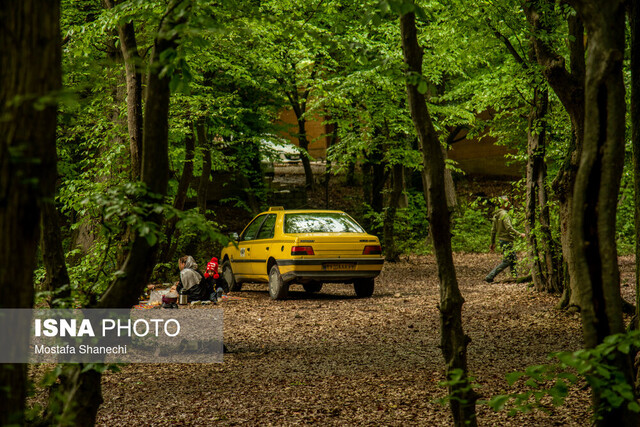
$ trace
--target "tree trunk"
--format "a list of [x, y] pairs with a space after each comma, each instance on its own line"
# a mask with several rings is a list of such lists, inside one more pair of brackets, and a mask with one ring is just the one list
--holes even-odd
[[[0, 104], [0, 213], [0, 286], [3, 290], [0, 308], [32, 308], [34, 299], [33, 278], [36, 251], [40, 238], [40, 215], [43, 201], [53, 199], [54, 195], [46, 182], [56, 178], [56, 125], [57, 105], [53, 99], [61, 85], [60, 0], [44, 2], [29, 0], [7, 0], [0, 3]], [[28, 382], [26, 364], [3, 364], [0, 368], [0, 425], [24, 425], [24, 411]], [[18, 345], [28, 346], [29, 334], [28, 327], [16, 335], [24, 337], [24, 342]]]
[[[534, 92], [534, 103], [529, 117], [528, 132], [528, 147], [526, 207], [526, 228], [529, 246], [529, 255], [532, 261], [531, 273], [535, 289], [540, 292], [558, 293], [562, 291], [561, 271], [562, 265], [558, 258], [558, 249], [553, 239], [550, 226], [550, 214], [547, 202], [545, 153], [546, 149], [546, 117], [548, 104], [548, 93], [535, 87]], [[539, 226], [536, 230], [536, 221]]]
[[397, 163], [393, 165], [392, 172], [392, 190], [389, 197], [388, 206], [385, 213], [383, 230], [384, 240], [384, 246], [385, 260], [391, 262], [397, 262], [399, 254], [395, 240], [395, 223], [396, 215], [402, 193], [404, 189], [404, 166]]
[[[457, 206], [457, 200], [455, 186], [452, 174], [450, 169], [445, 167], [445, 174], [444, 179], [445, 185], [445, 189], [447, 205], [451, 211], [453, 209]], [[448, 159], [448, 154], [447, 149], [443, 147], [442, 150], [443, 159], [445, 160], [445, 166], [447, 157]]]
[[[615, 234], [617, 200], [624, 160], [625, 138], [625, 91], [622, 71], [625, 45], [624, 3], [620, 1], [601, 2], [585, 1], [571, 1], [582, 16], [589, 37], [585, 89], [585, 136], [575, 187], [571, 230], [574, 240], [574, 254], [585, 344], [590, 349], [601, 343], [608, 335], [625, 332], [620, 295], [620, 279]], [[604, 426], [637, 426], [640, 418], [623, 404], [618, 408], [602, 412], [596, 424]], [[633, 387], [632, 363], [629, 356], [620, 353], [613, 362]], [[599, 408], [605, 398], [594, 389], [593, 395], [594, 407]]]
[[[193, 176], [194, 162], [195, 143], [192, 126], [190, 131], [185, 137], [185, 160], [176, 195], [174, 199], [173, 207], [178, 210], [184, 210], [187, 194]], [[162, 245], [160, 260], [161, 264], [169, 262], [174, 258], [177, 247], [177, 241], [180, 233], [175, 229], [179, 218], [174, 217], [170, 219], [166, 225], [164, 235], [166, 236], [166, 240]]]
[[[46, 273], [45, 279], [44, 288], [49, 294], [48, 300], [49, 306], [57, 308], [70, 306], [70, 300], [71, 295], [70, 282], [65, 259], [65, 254], [62, 245], [62, 239], [58, 220], [59, 216], [53, 198], [43, 200], [41, 219], [42, 235], [42, 255]], [[48, 194], [55, 194], [55, 187], [56, 179], [54, 178], [43, 183], [48, 186]]]
[[523, 3], [523, 9], [528, 21], [534, 30], [532, 40], [536, 58], [542, 69], [543, 75], [562, 103], [570, 118], [572, 127], [572, 142], [566, 153], [560, 170], [552, 185], [560, 206], [560, 219], [562, 252], [566, 268], [565, 282], [563, 301], [563, 307], [569, 305], [578, 306], [579, 302], [576, 296], [575, 267], [572, 256], [574, 243], [570, 230], [570, 222], [572, 214], [574, 184], [584, 136], [584, 90], [585, 68], [584, 31], [582, 21], [579, 17], [569, 14], [568, 18], [571, 71], [567, 71], [564, 58], [551, 50], [550, 46], [536, 35], [540, 32], [544, 33], [548, 31], [543, 24], [538, 9], [538, 5], [536, 1]]
[[325, 173], [324, 179], [325, 203], [325, 209], [329, 209], [330, 203], [330, 192], [331, 166], [331, 162], [328, 156], [329, 149], [337, 142], [338, 138], [338, 124], [334, 122], [331, 137], [327, 149], [327, 155], [325, 159]]
[[210, 184], [211, 166], [212, 168], [211, 157], [211, 147], [206, 135], [206, 129], [203, 122], [199, 121], [197, 125], [197, 135], [199, 144], [202, 151], [202, 172], [199, 181], [197, 196], [197, 205], [200, 213], [204, 215], [206, 211], [208, 195], [208, 189]]
[[362, 179], [362, 185], [363, 199], [370, 207], [372, 204], [372, 166], [370, 162], [365, 159], [361, 165]]
[[299, 145], [304, 151], [302, 152], [301, 159], [305, 173], [305, 187], [309, 190], [313, 189], [314, 180], [313, 176], [313, 172], [310, 165], [310, 161], [308, 152], [309, 142], [307, 138], [306, 129], [306, 119], [298, 116], [298, 137]]
[[[455, 372], [461, 374], [460, 380], [449, 382], [450, 406], [453, 416], [454, 426], [477, 426], [475, 407], [477, 397], [469, 382], [467, 364], [467, 348], [470, 338], [464, 334], [461, 316], [464, 300], [459, 290], [451, 249], [450, 212], [447, 206], [444, 177], [445, 173], [445, 165], [440, 144], [432, 124], [424, 95], [418, 92], [417, 85], [406, 83], [408, 101], [413, 122], [422, 147], [424, 168], [425, 195], [428, 201], [430, 229], [435, 248], [440, 286], [441, 349], [446, 363], [446, 378], [450, 380]], [[408, 67], [408, 74], [422, 76], [422, 50], [418, 43], [414, 12], [401, 15], [400, 22], [404, 60]]]
[[[143, 151], [141, 180], [149, 192], [149, 202], [159, 202], [151, 194], [162, 197], [166, 194], [169, 173], [168, 150], [168, 121], [170, 90], [169, 85], [171, 76], [162, 72], [166, 64], [162, 53], [170, 49], [176, 49], [178, 34], [175, 30], [176, 26], [185, 22], [190, 3], [179, 0], [172, 0], [168, 6], [163, 18], [154, 44], [149, 71], [143, 134]], [[121, 269], [121, 273], [111, 284], [98, 303], [98, 308], [128, 308], [135, 304], [140, 293], [145, 286], [155, 265], [158, 244], [150, 245], [146, 238], [136, 233], [129, 253]], [[69, 380], [61, 384], [60, 396], [64, 406], [62, 412], [63, 419], [82, 420], [81, 425], [94, 425], [98, 406], [102, 401], [100, 381], [101, 374], [93, 369], [82, 373], [83, 365], [70, 365], [64, 375]], [[161, 214], [151, 213], [144, 219], [160, 225], [162, 221]], [[73, 402], [84, 402], [78, 406]]]
[[527, 236], [529, 256], [531, 260], [531, 274], [535, 289], [539, 291], [543, 291], [546, 279], [538, 243], [538, 237], [535, 229], [538, 207], [539, 176], [544, 163], [545, 125], [543, 121], [547, 108], [547, 93], [534, 88], [534, 98], [528, 120], [526, 180], [526, 217], [525, 228]]
[[631, 89], [630, 116], [631, 120], [634, 180], [634, 218], [636, 234], [635, 239], [635, 278], [636, 300], [636, 319], [640, 319], [640, 4], [634, 1], [628, 2], [629, 10], [629, 18], [631, 33], [630, 63], [631, 77]]
[[[306, 108], [308, 99], [311, 91], [311, 87], [307, 86], [302, 94], [299, 93], [297, 83], [294, 81], [287, 84], [291, 88], [285, 93], [296, 116], [298, 127], [298, 131], [297, 136], [301, 150], [301, 159], [305, 173], [305, 188], [310, 191], [313, 187], [314, 181], [308, 153], [309, 142], [307, 138], [306, 125]], [[314, 66], [309, 79], [313, 80], [317, 70]], [[295, 76], [295, 64], [291, 63], [291, 67]], [[280, 83], [286, 85], [285, 80], [279, 79]]]
[[[133, 22], [129, 22], [118, 26], [118, 32], [122, 54], [124, 59], [126, 76], [127, 98], [127, 116], [131, 164], [131, 180], [136, 181], [140, 178], [142, 153], [142, 129], [143, 125], [142, 110], [142, 76], [140, 70], [142, 59], [139, 55]], [[108, 8], [114, 8], [115, 0], [104, 0]]]
[[355, 176], [356, 162], [355, 160], [348, 160], [348, 162], [345, 180], [345, 185], [351, 187], [355, 186], [356, 184]]

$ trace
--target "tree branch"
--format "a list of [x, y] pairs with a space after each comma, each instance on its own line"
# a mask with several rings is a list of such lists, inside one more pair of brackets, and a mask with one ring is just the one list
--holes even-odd
[[521, 55], [517, 52], [515, 48], [507, 37], [505, 36], [493, 26], [489, 18], [486, 18], [485, 21], [487, 25], [492, 31], [496, 37], [503, 43], [509, 52], [513, 57], [524, 69], [528, 69], [528, 65], [523, 59]]

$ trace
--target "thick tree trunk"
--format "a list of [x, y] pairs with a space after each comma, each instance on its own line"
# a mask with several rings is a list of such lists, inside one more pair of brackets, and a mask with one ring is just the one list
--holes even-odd
[[204, 215], [206, 213], [208, 194], [208, 189], [210, 184], [211, 166], [212, 168], [211, 157], [211, 147], [206, 134], [206, 129], [203, 122], [199, 121], [197, 125], [197, 135], [202, 154], [202, 172], [199, 181], [197, 196], [197, 205], [200, 213]]
[[[408, 102], [413, 122], [422, 147], [424, 166], [425, 195], [428, 201], [430, 229], [434, 241], [440, 286], [441, 340], [441, 348], [446, 364], [446, 376], [449, 380], [454, 372], [461, 373], [461, 380], [449, 382], [450, 405], [455, 426], [477, 426], [475, 407], [477, 397], [469, 383], [467, 363], [467, 348], [470, 338], [463, 333], [461, 313], [464, 300], [459, 290], [451, 249], [450, 212], [447, 206], [444, 181], [445, 165], [440, 144], [432, 124], [424, 95], [417, 90], [417, 85], [407, 83]], [[422, 76], [422, 51], [417, 40], [417, 31], [415, 23], [415, 14], [411, 12], [401, 16], [400, 21], [404, 58], [409, 74]]]
[[[42, 185], [56, 177], [56, 122], [57, 106], [53, 100], [61, 85], [60, 0], [44, 2], [29, 0], [7, 0], [0, 3], [0, 109], [0, 208], [0, 286], [3, 290], [0, 308], [32, 308], [34, 295], [33, 273], [37, 248], [40, 238], [40, 217], [43, 200], [53, 200], [52, 186]], [[24, 425], [24, 411], [28, 382], [25, 364], [3, 364], [0, 368], [0, 425]], [[23, 345], [28, 346], [29, 329], [16, 334], [25, 338]]]
[[636, 309], [636, 319], [640, 319], [640, 4], [635, 1], [629, 1], [629, 18], [631, 33], [631, 57], [630, 61], [631, 79], [631, 95], [630, 112], [632, 135], [631, 139], [632, 141], [634, 173], [634, 215], [636, 235], [635, 240], [635, 269]]
[[[625, 16], [624, 3], [620, 1], [601, 2], [584, 0], [571, 2], [582, 16], [589, 38], [585, 90], [585, 130], [584, 144], [576, 179], [571, 227], [575, 245], [574, 254], [585, 344], [589, 348], [593, 348], [611, 334], [625, 332], [620, 295], [620, 279], [615, 234], [617, 200], [624, 159], [625, 135], [625, 91], [622, 70], [625, 45]], [[602, 418], [597, 421], [597, 425], [638, 426], [640, 418], [623, 404], [619, 408], [601, 412]], [[632, 364], [629, 356], [620, 353], [613, 364], [625, 375], [625, 380], [633, 386]], [[595, 407], [599, 408], [604, 398], [594, 390], [593, 397]]]
[[528, 148], [526, 206], [526, 228], [529, 246], [529, 255], [532, 261], [531, 273], [535, 289], [541, 292], [558, 293], [562, 291], [562, 283], [561, 279], [562, 265], [558, 258], [558, 250], [552, 236], [550, 226], [550, 214], [547, 202], [545, 153], [546, 149], [546, 116], [548, 104], [548, 93], [537, 88], [534, 91], [534, 103], [529, 117], [528, 132]]
[[535, 229], [537, 217], [538, 206], [539, 176], [542, 172], [544, 161], [545, 129], [544, 118], [547, 108], [547, 93], [534, 88], [534, 99], [529, 116], [528, 127], [528, 134], [526, 176], [526, 217], [525, 228], [527, 236], [529, 256], [531, 260], [531, 274], [533, 283], [536, 290], [540, 291], [544, 290], [546, 279], [538, 243], [538, 237]]
[[[64, 364], [59, 378], [59, 383], [54, 384], [51, 388], [46, 409], [43, 415], [45, 425], [70, 426], [90, 426], [95, 425], [95, 421], [98, 410], [103, 401], [101, 393], [101, 374], [97, 371], [92, 369], [82, 372], [85, 364]], [[71, 414], [73, 414], [73, 418], [65, 418]]]
[[560, 237], [561, 241], [563, 264], [563, 294], [558, 306], [559, 308], [566, 309], [571, 307], [580, 309], [577, 294], [574, 290], [576, 274], [573, 259], [573, 249], [574, 245], [572, 235], [570, 231], [570, 226], [573, 198], [573, 190], [570, 194], [563, 194], [559, 200]]
[[383, 231], [384, 239], [384, 245], [385, 261], [397, 262], [399, 254], [395, 240], [395, 223], [396, 215], [402, 193], [404, 189], [404, 166], [401, 164], [394, 164], [392, 168], [392, 190], [389, 197], [388, 204], [385, 214]]
[[[134, 182], [140, 178], [142, 151], [142, 77], [140, 70], [142, 60], [138, 51], [137, 44], [133, 22], [129, 22], [118, 26], [118, 34], [123, 58], [125, 65], [127, 96], [127, 116], [131, 165], [131, 178]], [[115, 4], [115, 0], [105, 0], [105, 3], [108, 8], [113, 8]]]
[[[41, 245], [43, 261], [46, 273], [45, 279], [44, 288], [49, 294], [48, 301], [50, 307], [68, 307], [70, 303], [69, 299], [71, 295], [70, 282], [65, 259], [65, 254], [62, 245], [62, 239], [58, 220], [59, 216], [53, 198], [43, 201], [41, 218], [42, 236]], [[55, 178], [43, 183], [49, 187], [48, 194], [55, 194], [55, 185], [56, 181]]]
[[[165, 65], [162, 53], [170, 49], [176, 49], [178, 34], [175, 30], [175, 26], [185, 22], [187, 14], [185, 12], [191, 5], [188, 1], [173, 0], [168, 6], [155, 40], [149, 70], [143, 137], [143, 151], [141, 179], [150, 193], [149, 202], [159, 202], [150, 195], [153, 194], [162, 197], [166, 194], [169, 173], [168, 150], [168, 120], [170, 91], [169, 84], [171, 76], [162, 72]], [[113, 281], [98, 303], [98, 308], [127, 308], [135, 304], [140, 293], [145, 286], [155, 265], [158, 244], [150, 245], [146, 238], [136, 233], [129, 253], [121, 269], [122, 273]], [[82, 372], [83, 366], [71, 365], [65, 373], [66, 382], [61, 383], [60, 397], [64, 405], [62, 411], [62, 419], [81, 420], [80, 425], [94, 425], [98, 406], [102, 401], [100, 381], [101, 374], [93, 370]], [[155, 212], [147, 216], [146, 220], [160, 225], [163, 217]], [[78, 406], [73, 402], [83, 402]]]
[[127, 95], [127, 115], [131, 164], [131, 178], [134, 182], [140, 178], [142, 163], [143, 135], [142, 98], [142, 77], [139, 70], [141, 59], [138, 53], [137, 45], [133, 23], [131, 22], [118, 27], [118, 31], [121, 44], [121, 48], [125, 63]]
[[569, 224], [572, 216], [573, 194], [574, 184], [584, 136], [584, 87], [585, 71], [584, 28], [580, 18], [570, 14], [568, 18], [570, 59], [571, 71], [567, 71], [564, 58], [551, 50], [550, 45], [538, 38], [537, 33], [547, 31], [542, 22], [537, 1], [523, 3], [523, 8], [528, 21], [535, 31], [532, 40], [536, 58], [542, 69], [543, 75], [562, 103], [570, 118], [573, 132], [572, 143], [568, 149], [559, 173], [552, 185], [560, 206], [560, 220], [562, 253], [566, 268], [563, 302], [563, 308], [568, 305], [578, 306], [579, 302], [576, 296], [576, 275], [573, 257], [573, 238], [569, 230]]
[[538, 201], [539, 211], [538, 215], [539, 233], [541, 238], [540, 247], [542, 258], [542, 263], [546, 276], [543, 290], [550, 293], [561, 293], [564, 289], [564, 273], [563, 262], [561, 254], [561, 249], [552, 234], [550, 210], [548, 204], [548, 198], [546, 186], [546, 164], [544, 164], [542, 173], [539, 177], [538, 188]]
[[[450, 168], [445, 168], [445, 174], [444, 179], [445, 185], [445, 189], [447, 205], [451, 211], [453, 209], [457, 206], [457, 199], [455, 186]], [[447, 149], [443, 147], [442, 150], [442, 154], [446, 165], [446, 160], [448, 157], [448, 153]]]

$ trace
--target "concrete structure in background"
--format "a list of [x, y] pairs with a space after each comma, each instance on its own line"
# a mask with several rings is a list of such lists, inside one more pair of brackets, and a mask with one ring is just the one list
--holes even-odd
[[503, 146], [496, 144], [496, 138], [486, 135], [471, 139], [464, 138], [468, 132], [466, 129], [459, 132], [454, 138], [455, 142], [447, 153], [449, 158], [457, 162], [459, 168], [464, 171], [467, 175], [474, 176], [505, 178], [521, 178], [524, 173], [524, 165], [508, 159], [506, 155], [515, 153], [515, 150], [510, 150]]
[[[318, 114], [311, 113], [307, 118], [305, 127], [309, 144], [309, 154], [316, 160], [325, 160], [327, 148], [329, 147], [331, 136], [333, 129], [332, 125], [324, 125], [325, 118]], [[279, 135], [286, 139], [297, 146], [299, 146], [297, 137], [298, 131], [298, 125], [296, 115], [292, 109], [287, 109], [280, 112], [278, 123], [284, 127], [284, 130], [280, 131]]]
[[[508, 160], [507, 155], [516, 152], [496, 143], [496, 138], [489, 135], [485, 132], [478, 137], [471, 139], [465, 138], [469, 130], [463, 129], [451, 138], [454, 142], [447, 153], [448, 158], [458, 162], [458, 167], [468, 175], [486, 177], [505, 178], [509, 179], [522, 177], [524, 173], [524, 165]], [[309, 147], [309, 153], [316, 160], [326, 160], [326, 151], [330, 143], [332, 126], [323, 124], [325, 118], [318, 114], [307, 117], [306, 123], [307, 137], [310, 142]], [[298, 146], [298, 140], [296, 136], [298, 129], [297, 119], [293, 110], [287, 109], [280, 113], [279, 122], [285, 129], [278, 134]], [[482, 120], [487, 120], [491, 117], [489, 112], [484, 112], [477, 117]]]

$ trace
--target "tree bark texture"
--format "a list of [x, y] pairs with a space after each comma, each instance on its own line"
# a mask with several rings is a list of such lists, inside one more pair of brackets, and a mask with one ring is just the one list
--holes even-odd
[[[331, 170], [332, 166], [331, 161], [327, 155], [325, 162], [325, 170], [323, 183], [324, 187], [325, 197], [325, 209], [329, 209], [330, 203], [330, 190]], [[332, 130], [331, 137], [328, 144], [327, 151], [338, 141], [338, 124], [334, 123], [332, 126]]]
[[[126, 84], [127, 92], [127, 119], [131, 164], [131, 179], [136, 182], [140, 177], [142, 153], [142, 132], [143, 128], [142, 107], [142, 76], [140, 71], [142, 59], [139, 55], [133, 21], [119, 25], [117, 28], [121, 50], [125, 65]], [[105, 0], [105, 4], [109, 8], [115, 7], [115, 0]]]
[[[174, 29], [186, 20], [186, 11], [190, 6], [190, 1], [171, 0], [162, 19], [154, 44], [149, 69], [147, 95], [145, 102], [146, 108], [143, 132], [143, 148], [141, 181], [148, 189], [150, 202], [159, 202], [151, 194], [163, 197], [166, 193], [169, 173], [168, 150], [168, 121], [170, 90], [169, 85], [171, 76], [162, 72], [166, 65], [162, 53], [168, 50], [177, 48], [178, 34]], [[140, 293], [148, 281], [156, 262], [158, 243], [151, 246], [145, 238], [136, 232], [128, 255], [120, 269], [121, 273], [111, 284], [97, 304], [97, 308], [127, 308], [135, 304]], [[102, 401], [100, 381], [101, 374], [93, 369], [82, 373], [83, 366], [71, 365], [64, 374], [69, 380], [61, 387], [61, 400], [70, 404], [63, 406], [62, 419], [81, 420], [78, 425], [94, 425], [98, 406]], [[163, 217], [159, 214], [153, 213], [148, 215], [147, 221], [154, 222], [160, 227]], [[83, 402], [77, 406], [72, 402]]]
[[389, 197], [387, 207], [384, 218], [384, 228], [383, 226], [385, 260], [391, 262], [397, 262], [399, 253], [395, 239], [395, 222], [397, 211], [404, 188], [404, 165], [396, 163], [392, 167], [392, 190]]
[[561, 278], [562, 266], [558, 259], [558, 250], [552, 236], [550, 224], [550, 214], [547, 201], [545, 152], [546, 152], [546, 117], [548, 105], [548, 93], [535, 87], [533, 105], [530, 113], [528, 127], [528, 159], [526, 171], [526, 228], [529, 246], [529, 255], [532, 261], [532, 277], [536, 290], [541, 292], [558, 293], [562, 291], [562, 282]]
[[640, 320], [640, 5], [635, 1], [628, 1], [629, 12], [629, 18], [631, 34], [630, 60], [631, 78], [631, 95], [630, 110], [632, 137], [631, 136], [633, 155], [634, 185], [634, 218], [636, 234], [635, 241], [635, 278], [636, 300], [636, 318]]
[[544, 290], [545, 272], [542, 263], [536, 230], [537, 208], [539, 179], [544, 163], [544, 149], [545, 139], [544, 118], [547, 108], [547, 93], [541, 94], [539, 88], [534, 88], [534, 98], [528, 120], [526, 182], [526, 218], [525, 227], [528, 243], [528, 253], [531, 260], [531, 274], [533, 283], [536, 290], [540, 291]]
[[[445, 172], [444, 179], [447, 205], [451, 211], [457, 206], [457, 199], [455, 186], [452, 174], [450, 169], [445, 167]], [[443, 159], [446, 166], [446, 160], [448, 157], [448, 150], [442, 146]]]
[[[178, 23], [176, 19], [176, 10], [183, 3], [188, 4], [188, 1], [173, 0], [168, 6], [155, 41], [149, 71], [143, 134], [143, 151], [141, 179], [150, 193], [161, 196], [166, 194], [169, 173], [168, 150], [168, 118], [170, 91], [169, 86], [170, 76], [161, 72], [166, 64], [162, 60], [162, 52], [171, 49], [176, 49], [178, 36], [173, 29]], [[122, 268], [124, 276], [115, 280], [107, 290], [99, 302], [99, 306], [106, 308], [128, 307], [135, 303], [140, 292], [146, 283], [155, 264], [155, 256], [158, 245], [150, 246], [145, 238], [136, 234], [130, 253]], [[149, 219], [160, 224], [161, 216], [153, 214]]]
[[[464, 334], [461, 316], [464, 300], [459, 290], [451, 249], [450, 212], [447, 206], [444, 177], [445, 173], [445, 165], [441, 147], [431, 120], [424, 95], [417, 90], [417, 85], [407, 83], [408, 102], [415, 129], [420, 141], [423, 155], [425, 191], [428, 202], [428, 214], [436, 255], [440, 287], [441, 349], [446, 363], [446, 378], [451, 378], [452, 371], [462, 372], [462, 381], [449, 383], [449, 394], [454, 397], [449, 401], [455, 426], [477, 426], [475, 407], [477, 397], [468, 380], [467, 355], [467, 348], [470, 338]], [[407, 65], [408, 73], [422, 75], [422, 61], [423, 53], [418, 43], [414, 12], [400, 16], [400, 23], [404, 60]]]
[[[622, 314], [620, 290], [620, 279], [615, 234], [617, 200], [624, 160], [625, 138], [625, 91], [622, 70], [625, 45], [625, 11], [623, 1], [600, 2], [583, 0], [571, 2], [583, 19], [589, 38], [585, 87], [585, 121], [584, 144], [576, 178], [571, 229], [574, 241], [574, 256], [581, 309], [585, 346], [591, 348], [602, 342], [608, 335], [625, 332]], [[600, 425], [638, 426], [640, 418], [623, 404], [620, 408], [602, 412], [602, 418], [596, 422]], [[633, 385], [632, 361], [627, 355], [619, 354], [614, 363], [624, 375], [628, 383]], [[593, 395], [594, 405], [597, 409], [604, 400], [595, 390]]]
[[306, 129], [306, 119], [302, 118], [298, 118], [298, 136], [299, 146], [304, 150], [302, 153], [301, 159], [305, 173], [305, 187], [308, 189], [312, 189], [314, 183], [313, 172], [310, 165], [310, 161], [308, 151], [309, 146], [309, 142], [307, 138]]
[[560, 206], [560, 221], [562, 254], [567, 267], [565, 278], [570, 286], [564, 286], [566, 305], [580, 306], [576, 296], [575, 267], [572, 257], [574, 244], [570, 226], [573, 203], [573, 191], [584, 135], [584, 93], [585, 65], [584, 30], [582, 21], [578, 16], [568, 16], [570, 61], [571, 71], [567, 71], [565, 58], [553, 51], [550, 46], [538, 37], [538, 33], [548, 31], [542, 23], [537, 1], [523, 3], [523, 9], [528, 21], [534, 31], [532, 39], [535, 55], [538, 63], [542, 68], [543, 75], [560, 100], [570, 118], [572, 127], [572, 137], [559, 172], [552, 185], [556, 197]]
[[[7, 0], [0, 3], [0, 118], [0, 218], [0, 286], [3, 290], [0, 308], [32, 308], [34, 298], [33, 275], [36, 253], [40, 238], [40, 218], [43, 201], [52, 199], [51, 187], [43, 184], [56, 178], [56, 93], [61, 87], [60, 1]], [[3, 364], [0, 368], [0, 425], [24, 423], [25, 400], [28, 382], [25, 364]], [[25, 337], [24, 347], [28, 346], [29, 329], [18, 335]]]
[[[311, 88], [307, 87], [302, 95], [298, 92], [298, 88], [295, 82], [290, 84], [291, 90], [287, 92], [287, 96], [297, 119], [298, 129], [297, 137], [301, 151], [301, 159], [305, 173], [305, 186], [308, 190], [313, 188], [314, 181], [312, 168], [311, 169], [308, 151], [309, 143], [306, 130], [306, 105], [310, 94]], [[314, 68], [311, 74], [311, 79], [313, 79], [317, 70]], [[292, 63], [293, 75], [295, 75], [295, 65]]]
[[[50, 307], [55, 308], [67, 307], [70, 303], [69, 299], [71, 295], [70, 282], [65, 259], [65, 253], [62, 244], [62, 238], [58, 221], [59, 216], [53, 198], [43, 200], [41, 217], [42, 237], [42, 243], [41, 250], [46, 273], [44, 287], [45, 290], [50, 293], [49, 300]], [[56, 180], [54, 176], [52, 179], [45, 181], [44, 185], [47, 185], [49, 194], [55, 194], [55, 186]]]

